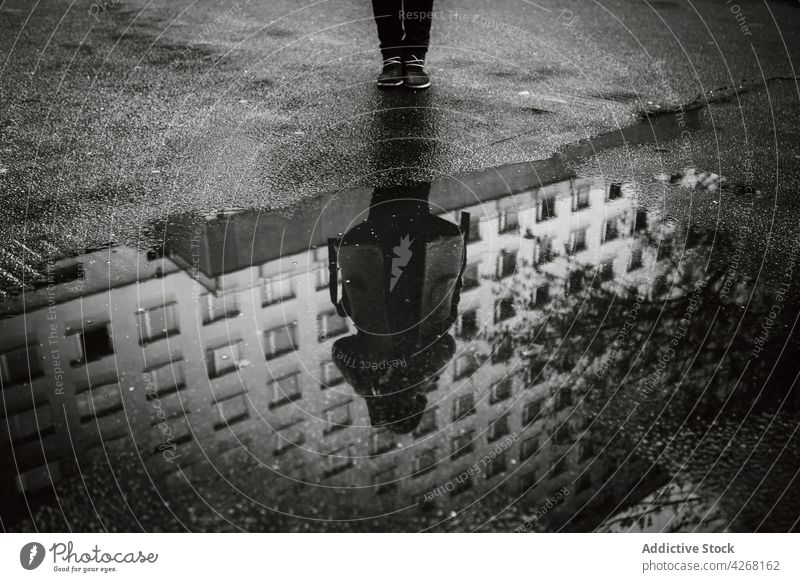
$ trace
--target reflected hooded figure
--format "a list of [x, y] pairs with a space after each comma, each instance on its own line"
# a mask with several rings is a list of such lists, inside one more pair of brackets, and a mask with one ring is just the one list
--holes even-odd
[[[358, 394], [365, 398], [373, 426], [384, 426], [397, 433], [409, 433], [419, 424], [427, 403], [426, 392], [435, 389], [439, 374], [455, 352], [455, 341], [448, 331], [456, 319], [466, 255], [465, 247], [470, 215], [462, 213], [460, 225], [432, 214], [428, 202], [429, 184], [409, 187], [377, 188], [373, 193], [367, 220], [351, 228], [341, 239], [329, 241], [330, 281], [331, 299], [341, 316], [351, 318], [357, 330], [356, 334], [338, 340], [333, 347], [333, 361]], [[338, 298], [338, 280], [340, 270], [342, 297]]]

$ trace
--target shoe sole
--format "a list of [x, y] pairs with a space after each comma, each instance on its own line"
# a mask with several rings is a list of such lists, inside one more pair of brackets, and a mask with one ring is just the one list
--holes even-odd
[[397, 87], [402, 86], [404, 82], [401, 78], [401, 80], [395, 81], [376, 81], [376, 84], [380, 87]]
[[430, 87], [431, 86], [431, 82], [430, 81], [426, 84], [422, 85], [412, 85], [405, 83], [405, 87], [409, 88], [410, 89], [426, 89]]

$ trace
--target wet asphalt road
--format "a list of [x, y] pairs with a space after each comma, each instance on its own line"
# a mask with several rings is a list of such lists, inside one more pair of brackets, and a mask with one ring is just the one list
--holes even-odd
[[[481, 437], [458, 459], [448, 456], [450, 428], [481, 427], [486, 418], [449, 418], [450, 393], [490, 395], [493, 382], [480, 374], [465, 383], [444, 372], [428, 395], [437, 431], [410, 435], [393, 449], [372, 449], [377, 431], [364, 408], [341, 433], [343, 440], [368, 453], [336, 475], [314, 476], [317, 466], [327, 467], [331, 433], [314, 442], [314, 424], [327, 425], [312, 412], [320, 400], [358, 394], [345, 382], [320, 392], [317, 381], [296, 404], [308, 418], [297, 422], [294, 407], [264, 404], [263, 377], [281, 369], [279, 363], [242, 362], [242, 369], [256, 366], [256, 382], [240, 381], [255, 409], [272, 416], [241, 420], [233, 448], [223, 432], [202, 436], [203, 424], [209, 417], [204, 382], [189, 382], [179, 401], [190, 413], [205, 458], [192, 453], [192, 439], [182, 444], [180, 467], [191, 483], [165, 473], [159, 455], [147, 457], [155, 428], [147, 421], [149, 405], [133, 387], [126, 391], [125, 412], [109, 410], [102, 429], [81, 418], [69, 440], [78, 468], [62, 457], [56, 498], [41, 491], [25, 499], [32, 514], [27, 521], [22, 503], [6, 502], [0, 515], [11, 529], [135, 530], [378, 531], [394, 530], [587, 531], [796, 531], [800, 498], [797, 378], [797, 223], [776, 222], [766, 231], [775, 201], [747, 194], [733, 184], [722, 191], [725, 197], [736, 197], [748, 211], [732, 220], [713, 221], [720, 194], [684, 175], [664, 182], [618, 184], [617, 201], [637, 211], [635, 234], [606, 240], [602, 257], [622, 254], [608, 280], [593, 253], [559, 254], [551, 264], [570, 264], [569, 287], [556, 291], [558, 278], [545, 262], [532, 271], [522, 251], [513, 273], [504, 277], [520, 311], [519, 318], [480, 321], [481, 331], [470, 339], [459, 335], [463, 352], [486, 349], [484, 364], [512, 382], [512, 392], [485, 407], [519, 418], [534, 394], [551, 394], [535, 420], [518, 428], [519, 441], [542, 443], [535, 452], [505, 451], [503, 472], [474, 478], [475, 495], [442, 495], [432, 508], [403, 496], [383, 496], [372, 489], [374, 472], [393, 461], [398, 472], [409, 470], [399, 451], [417, 452], [432, 445], [442, 454], [432, 477], [433, 491], [454, 476], [454, 467], [477, 466], [486, 458]], [[187, 257], [210, 273], [247, 271], [252, 264], [290, 273], [307, 253], [311, 265], [317, 250], [307, 248], [312, 218], [283, 220], [254, 211], [203, 219], [175, 215], [165, 233], [163, 254], [188, 265]], [[101, 262], [73, 292], [84, 300], [60, 303], [56, 320], [75, 321], [95, 300], [117, 321], [131, 308], [130, 290], [136, 290], [138, 305], [151, 305], [168, 294], [183, 300], [188, 271], [172, 268], [165, 277], [96, 294], [108, 284], [102, 258], [108, 257], [113, 280], [134, 280], [138, 263], [120, 258], [121, 247], [82, 258], [88, 264]], [[369, 192], [344, 192], [322, 210], [322, 229], [345, 231]], [[47, 309], [43, 290], [28, 297], [29, 312], [3, 322], [10, 336], [35, 324]], [[272, 433], [300, 423], [309, 440], [300, 451], [273, 453]], [[610, 207], [596, 197], [582, 210], [556, 214], [556, 218], [608, 225]], [[336, 337], [301, 345], [297, 358], [313, 377], [315, 359], [330, 358]], [[115, 362], [132, 363], [143, 346], [125, 342], [115, 331]], [[534, 310], [527, 308], [531, 277], [554, 288]], [[559, 176], [562, 184], [604, 184], [589, 169]], [[189, 365], [197, 355], [186, 341], [187, 328], [170, 337]], [[492, 303], [504, 294], [497, 278], [487, 277], [477, 284]], [[236, 327], [254, 320], [236, 313], [216, 321], [237, 337]], [[430, 184], [434, 205], [452, 203], [454, 191]], [[537, 168], [552, 181], [564, 165], [554, 157]], [[523, 493], [514, 485], [531, 471], [540, 478], [534, 490]], [[648, 248], [648, 264], [636, 266], [628, 244]], [[93, 431], [105, 431], [110, 458], [100, 456]], [[400, 483], [423, 491], [420, 475], [398, 473]], [[525, 204], [525, 189], [501, 200], [506, 209]], [[467, 247], [467, 262], [486, 260], [485, 248]], [[309, 308], [292, 297], [280, 306], [289, 314]], [[478, 188], [473, 180], [473, 191], [497, 203], [497, 187]], [[519, 229], [555, 232], [546, 220]], [[689, 196], [693, 204], [662, 204], [665, 190], [671, 200]], [[384, 234], [393, 228], [385, 216], [372, 222]], [[625, 151], [618, 146], [600, 154], [609, 159]], [[554, 486], [567, 491], [553, 508]], [[236, 300], [246, 303], [254, 291], [244, 288]], [[15, 448], [20, 455], [30, 455], [22, 441]], [[49, 455], [59, 457], [51, 435]], [[554, 472], [559, 454], [567, 466]], [[577, 156], [581, 148], [570, 148], [563, 156]], [[275, 237], [284, 237], [278, 258]], [[636, 286], [644, 274], [648, 291]], [[481, 222], [481, 207], [471, 208]]]
[[[18, 263], [34, 263], [41, 257], [73, 253], [111, 241], [148, 245], [151, 223], [177, 210], [203, 214], [231, 208], [284, 208], [322, 193], [397, 179], [379, 172], [394, 163], [380, 155], [380, 142], [404, 136], [426, 141], [430, 153], [402, 174], [408, 179], [431, 178], [546, 157], [566, 144], [635, 123], [637, 113], [717, 100], [706, 128], [685, 138], [694, 154], [671, 156], [652, 149], [628, 153], [626, 160], [603, 160], [601, 173], [634, 173], [644, 166], [669, 173], [689, 164], [741, 180], [755, 170], [757, 187], [768, 195], [789, 196], [796, 191], [799, 93], [792, 58], [800, 54], [800, 11], [796, 2], [738, 2], [736, 9], [718, 2], [651, 2], [622, 0], [603, 6], [574, 1], [438, 2], [429, 65], [435, 84], [426, 95], [382, 94], [372, 85], [379, 57], [368, 3], [350, 1], [299, 4], [284, 1], [150, 2], [124, 0], [104, 5], [4, 2], [0, 8], [0, 188], [3, 194], [2, 237], [14, 241], [3, 259], [4, 289], [34, 276]], [[408, 128], [402, 115], [385, 124], [379, 111], [399, 107], [430, 107], [425, 125]]]
[[[793, 59], [800, 54], [800, 4], [793, 2], [724, 2], [649, 2], [622, 0], [604, 7], [575, 1], [438, 2], [429, 65], [435, 84], [428, 93], [380, 92], [372, 84], [379, 60], [368, 4], [354, 1], [308, 3], [250, 1], [214, 3], [120, 1], [101, 9], [78, 3], [68, 12], [62, 3], [4, 2], [0, 8], [0, 190], [0, 234], [7, 243], [0, 258], [3, 291], [40, 275], [39, 261], [112, 242], [147, 248], [162, 236], [157, 227], [173, 215], [209, 215], [232, 209], [302, 215], [316, 198], [335, 191], [451, 176], [563, 154], [563, 163], [581, 177], [636, 185], [638, 203], [666, 221], [703, 233], [702, 249], [725, 271], [735, 261], [737, 277], [760, 292], [752, 304], [709, 300], [703, 323], [716, 345], [697, 337], [685, 345], [709, 355], [695, 366], [679, 367], [645, 407], [632, 391], [600, 390], [598, 433], [603, 437], [625, 426], [614, 454], [636, 453], [629, 469], [642, 493], [627, 483], [591, 517], [554, 517], [547, 529], [593, 529], [608, 516], [607, 530], [649, 513], [647, 496], [700, 489], [699, 507], [674, 529], [796, 529], [796, 408], [773, 414], [795, 379], [797, 303], [785, 311], [771, 349], [730, 404], [706, 392], [706, 380], [729, 389], [765, 318], [787, 263], [794, 260], [799, 232], [800, 96]], [[303, 529], [307, 524], [274, 524], [261, 507], [240, 504], [212, 480], [207, 485], [209, 499], [230, 509], [235, 528]], [[439, 526], [443, 529], [512, 529], [537, 508], [509, 508], [508, 523], [493, 521], [503, 507], [480, 507]], [[657, 303], [642, 334], [658, 329], [641, 371], [653, 370], [671, 333]], [[313, 502], [298, 495], [283, 511], [345, 511], [349, 500]], [[687, 175], [665, 179], [688, 167], [727, 178], [727, 189], [699, 187]], [[187, 503], [185, 520], [202, 530], [221, 527]], [[612, 137], [615, 130], [635, 126], [649, 140]], [[144, 507], [136, 509], [149, 529], [166, 527]], [[588, 338], [597, 328], [578, 310]], [[401, 523], [400, 530], [430, 527], [422, 521]], [[672, 388], [682, 381], [686, 388], [674, 402]], [[684, 264], [683, 249], [675, 247], [677, 265]], [[78, 495], [74, 513], [86, 514]], [[780, 363], [777, 375], [762, 362]], [[601, 296], [585, 304], [604, 306]]]

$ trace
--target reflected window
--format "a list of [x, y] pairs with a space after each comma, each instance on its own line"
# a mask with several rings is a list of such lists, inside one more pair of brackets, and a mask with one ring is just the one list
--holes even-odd
[[267, 330], [264, 333], [264, 342], [265, 356], [268, 360], [274, 358], [297, 349], [297, 327], [295, 322], [291, 324]]
[[182, 361], [173, 362], [153, 368], [143, 374], [147, 388], [155, 392], [160, 398], [166, 395], [179, 391], [185, 387], [185, 380], [183, 364]]
[[619, 226], [619, 220], [617, 216], [608, 220], [604, 224], [603, 229], [603, 233], [601, 239], [601, 243], [609, 242], [616, 239], [620, 237]]
[[480, 227], [481, 221], [478, 217], [473, 217], [470, 221], [469, 230], [469, 241], [480, 241], [481, 239]]
[[79, 358], [73, 364], [81, 364], [98, 360], [113, 354], [114, 350], [112, 341], [108, 325], [101, 325], [84, 331], [78, 334], [79, 342]]
[[316, 290], [321, 290], [326, 288], [329, 286], [330, 276], [330, 271], [326, 263], [326, 265], [318, 267], [315, 271], [315, 286]]
[[523, 420], [523, 425], [527, 425], [538, 420], [542, 410], [542, 399], [537, 399], [526, 404], [523, 410], [523, 415], [522, 422]]
[[382, 454], [394, 448], [396, 444], [395, 436], [388, 428], [383, 427], [375, 430], [370, 439], [370, 454], [374, 456]]
[[222, 319], [234, 317], [240, 314], [240, 310], [238, 300], [235, 294], [230, 294], [219, 296], [219, 297], [212, 293], [208, 293], [200, 297], [200, 302], [202, 313], [202, 319], [204, 326]]
[[498, 219], [499, 224], [498, 229], [499, 234], [511, 232], [515, 232], [519, 230], [519, 211], [515, 208], [509, 208], [499, 212]]
[[142, 311], [137, 314], [138, 324], [140, 335], [140, 344], [150, 343], [174, 334], [178, 333], [177, 304], [174, 303]]
[[523, 440], [520, 447], [520, 461], [523, 461], [531, 457], [534, 453], [538, 451], [539, 447], [539, 439], [536, 437], [530, 437]]
[[552, 262], [555, 257], [554, 242], [552, 237], [541, 237], [536, 241], [534, 261], [536, 265], [542, 265]]
[[590, 207], [590, 189], [588, 185], [580, 185], [573, 191], [572, 198], [572, 211], [576, 212]]
[[334, 311], [318, 315], [318, 327], [319, 333], [318, 338], [320, 342], [347, 333], [349, 330], [347, 320]]
[[294, 372], [284, 376], [268, 382], [267, 386], [269, 397], [269, 408], [275, 408], [284, 405], [302, 398], [302, 389], [300, 379], [300, 372]]
[[556, 197], [553, 195], [545, 197], [541, 196], [537, 198], [537, 222], [540, 222], [552, 219], [556, 217]]
[[272, 305], [292, 298], [295, 296], [291, 278], [288, 276], [265, 278], [262, 288], [262, 306]]
[[643, 251], [641, 247], [637, 247], [632, 249], [629, 260], [628, 271], [630, 272], [638, 269], [643, 266]]
[[478, 327], [477, 318], [477, 312], [476, 308], [462, 313], [458, 321], [457, 332], [457, 336], [461, 339], [471, 339], [477, 332]]
[[456, 380], [464, 378], [471, 375], [473, 373], [479, 368], [479, 363], [474, 353], [464, 353], [456, 358], [454, 362], [454, 379]]
[[497, 259], [496, 274], [496, 279], [502, 279], [510, 276], [514, 274], [516, 270], [517, 260], [517, 251], [512, 251], [503, 249]]
[[427, 491], [420, 492], [412, 496], [413, 502], [422, 513], [430, 513], [435, 510], [437, 506], [435, 501], [436, 497], [432, 490], [425, 490]]
[[537, 384], [547, 379], [552, 370], [548, 359], [542, 356], [535, 356], [530, 359], [530, 362], [526, 373], [527, 377], [526, 380], [529, 388], [533, 387], [534, 384]]
[[570, 442], [571, 438], [569, 427], [566, 423], [562, 423], [553, 429], [551, 435], [551, 440], [554, 445], [562, 445], [566, 444]]
[[344, 379], [339, 369], [333, 361], [328, 361], [321, 364], [320, 369], [321, 387], [323, 390], [337, 385], [343, 382]]
[[2, 381], [3, 387], [26, 383], [43, 375], [43, 371], [36, 346], [31, 345], [14, 349], [0, 355], [0, 372], [2, 375]]
[[436, 462], [436, 448], [430, 448], [418, 453], [412, 460], [412, 465], [413, 477], [417, 477], [435, 468]]
[[313, 254], [313, 262], [319, 264], [323, 263], [327, 264], [328, 258], [328, 248], [326, 244], [321, 246], [312, 246]]
[[451, 459], [456, 459], [464, 455], [471, 453], [474, 449], [474, 431], [469, 430], [453, 437], [451, 444]]
[[88, 389], [76, 394], [75, 401], [81, 423], [86, 423], [103, 417], [110, 416], [123, 410], [123, 403], [122, 394], [118, 383], [116, 382], [105, 384], [95, 385]]
[[492, 478], [506, 471], [507, 465], [505, 452], [502, 452], [489, 459], [485, 469], [485, 476], [487, 479]]
[[375, 488], [375, 493], [378, 495], [382, 495], [397, 489], [397, 467], [393, 466], [375, 473], [373, 476], [373, 484]]
[[513, 383], [512, 378], [508, 377], [495, 384], [491, 387], [490, 402], [491, 404], [495, 404], [511, 397]]
[[[185, 450], [184, 446], [188, 447], [194, 441], [194, 437], [191, 428], [185, 415], [178, 417], [170, 418], [170, 427], [172, 430], [172, 438], [171, 443], [178, 447], [177, 451]], [[158, 444], [149, 450], [152, 458], [162, 458], [163, 444]]]
[[584, 274], [582, 270], [578, 270], [573, 269], [569, 273], [567, 278], [566, 291], [569, 294], [576, 293], [582, 290], [584, 286]]
[[214, 426], [214, 430], [218, 431], [236, 425], [249, 419], [249, 411], [247, 397], [244, 393], [231, 397], [217, 403], [216, 409], [217, 417], [217, 421]]
[[510, 433], [508, 418], [508, 414], [504, 414], [489, 424], [489, 428], [487, 434], [487, 441], [492, 442]]
[[449, 481], [454, 486], [450, 490], [450, 496], [454, 497], [472, 488], [473, 486], [473, 481], [472, 476], [467, 472], [462, 472], [453, 475]]
[[326, 469], [323, 474], [324, 477], [330, 477], [347, 470], [353, 466], [353, 445], [346, 445], [334, 449], [328, 452], [326, 458]]
[[567, 254], [574, 254], [586, 250], [587, 246], [587, 228], [570, 231], [568, 240], [565, 245]]
[[206, 361], [208, 374], [209, 378], [216, 378], [236, 370], [241, 357], [241, 340], [231, 344], [225, 345], [219, 347], [206, 349]]
[[60, 470], [61, 464], [58, 460], [47, 464], [41, 465], [20, 473], [16, 477], [16, 485], [19, 494], [34, 492], [53, 486], [51, 484], [59, 482], [61, 478], [61, 472]]
[[622, 190], [621, 184], [615, 183], [610, 185], [607, 195], [607, 200], [611, 201], [612, 200], [616, 200], [622, 198]]
[[463, 274], [462, 286], [462, 290], [477, 288], [480, 284], [479, 273], [479, 263], [475, 262], [467, 265]]
[[499, 299], [495, 302], [494, 318], [494, 322], [497, 323], [513, 318], [516, 314], [516, 310], [513, 296], [506, 296]]
[[500, 338], [499, 341], [494, 342], [492, 347], [493, 349], [491, 356], [492, 363], [506, 362], [510, 359], [514, 352], [514, 346], [513, 341], [510, 335], [505, 335]]
[[348, 427], [352, 424], [352, 421], [350, 409], [350, 401], [336, 405], [326, 410], [323, 415], [325, 421], [327, 425], [324, 431], [326, 435]]
[[298, 422], [293, 422], [291, 426], [281, 429], [276, 429], [275, 437], [273, 455], [280, 456], [295, 448], [305, 444], [305, 436]]
[[599, 277], [601, 282], [607, 282], [613, 280], [615, 275], [614, 270], [614, 264], [613, 259], [609, 259], [602, 262], [600, 266], [599, 273]]
[[533, 303], [534, 307], [538, 308], [542, 308], [546, 306], [550, 299], [550, 287], [549, 283], [541, 283], [535, 287], [533, 291]]
[[637, 209], [636, 212], [634, 224], [634, 230], [637, 231], [646, 230], [648, 226], [648, 215], [647, 210], [643, 209]]
[[475, 405], [474, 396], [471, 392], [458, 397], [454, 400], [453, 407], [453, 421], [456, 421], [469, 415], [475, 412]]
[[6, 417], [5, 422], [7, 425], [7, 433], [13, 445], [22, 445], [28, 443], [34, 442], [55, 434], [55, 429], [53, 415], [49, 404], [43, 404], [36, 408], [19, 413]]
[[57, 284], [71, 282], [76, 282], [77, 284], [72, 287], [79, 287], [80, 282], [84, 280], [86, 275], [84, 262], [77, 262], [57, 265], [52, 272], [52, 277], [51, 282]]

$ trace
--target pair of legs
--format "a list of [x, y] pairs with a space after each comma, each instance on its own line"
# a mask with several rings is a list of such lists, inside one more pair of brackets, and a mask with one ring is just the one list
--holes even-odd
[[429, 44], [432, 19], [433, 0], [372, 0], [373, 10], [384, 63], [383, 71], [378, 79], [379, 86], [389, 87], [404, 84], [413, 89], [422, 89], [430, 86], [430, 81], [423, 67]]
[[373, 11], [378, 31], [381, 51], [384, 59], [399, 57], [403, 59], [416, 58], [424, 60], [429, 46], [433, 4], [434, 0], [372, 0]]

